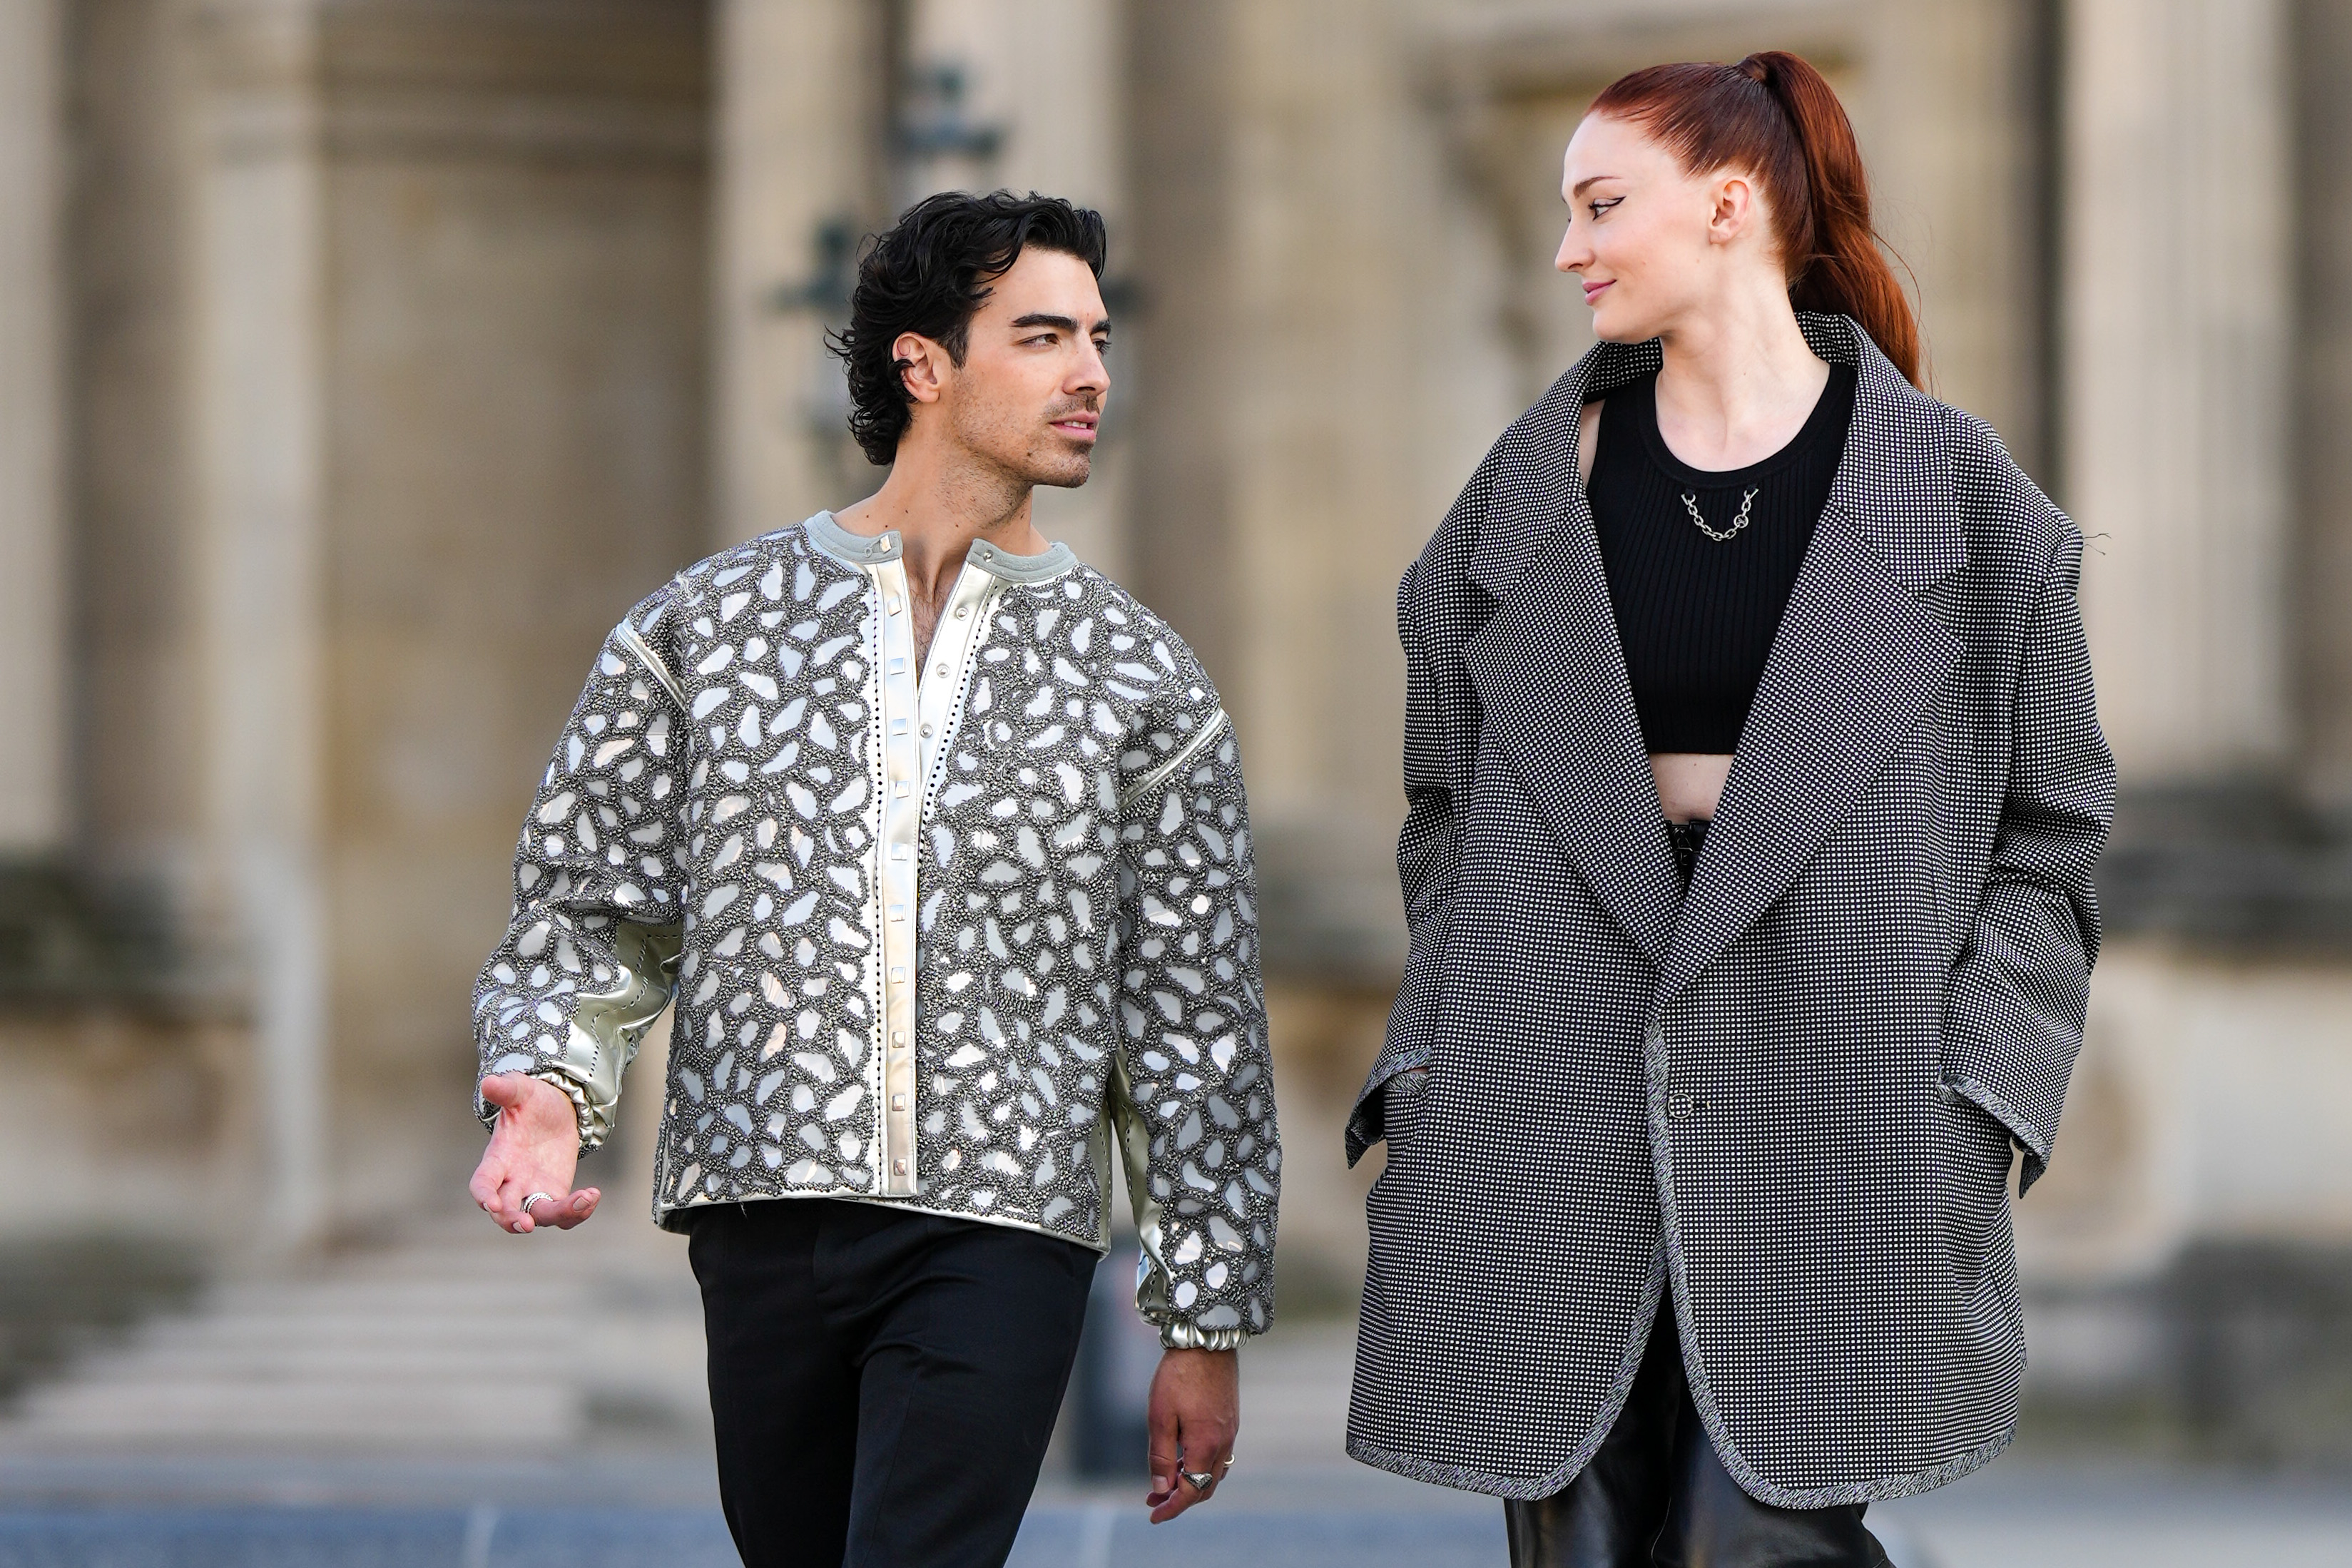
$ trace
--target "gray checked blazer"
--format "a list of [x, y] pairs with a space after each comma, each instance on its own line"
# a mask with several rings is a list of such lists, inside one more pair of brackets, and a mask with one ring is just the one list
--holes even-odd
[[1559, 1491], [1597, 1450], [1626, 1397], [1663, 1292], [1671, 1289], [1693, 1400], [1728, 1472], [1754, 1497], [1783, 1507], [1843, 1504], [1927, 1489], [1984, 1464], [2011, 1435], [2025, 1352], [2004, 1181], [2021, 1146], [2021, 1193], [2050, 1159], [2099, 936], [2091, 872], [2113, 810], [2114, 765], [2099, 728], [2076, 595], [2082, 535], [2021, 473], [1987, 426], [1913, 389], [1849, 319], [1804, 318], [1815, 352], [1859, 369], [1847, 447], [1770, 655], [1692, 887], [1681, 892], [1638, 724], [1576, 454], [1580, 406], [1659, 365], [1658, 346], [1597, 346], [1501, 437], [1402, 584], [1399, 617], [1409, 668], [1402, 869], [1412, 948], [1385, 1047], [1349, 1118], [1349, 1158], [1385, 1135], [1389, 1162], [1368, 1198], [1370, 1242], [1349, 1441], [1356, 1458], [1413, 1478], [1518, 1499]]

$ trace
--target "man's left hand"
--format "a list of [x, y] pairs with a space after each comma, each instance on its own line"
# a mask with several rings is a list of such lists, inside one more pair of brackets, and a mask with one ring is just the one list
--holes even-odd
[[[1231, 1464], [1239, 1421], [1238, 1352], [1174, 1349], [1164, 1352], [1150, 1390], [1149, 1417], [1151, 1523], [1162, 1523], [1211, 1497]], [[1199, 1488], [1183, 1477], [1185, 1470], [1213, 1478]]]

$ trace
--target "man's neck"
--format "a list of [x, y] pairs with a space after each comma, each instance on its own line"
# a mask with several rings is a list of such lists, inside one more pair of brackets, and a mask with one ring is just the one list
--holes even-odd
[[883, 487], [872, 496], [837, 513], [835, 520], [848, 531], [871, 537], [893, 531], [899, 532], [910, 590], [919, 598], [938, 604], [947, 597], [974, 541], [983, 540], [1010, 555], [1033, 555], [1049, 548], [1033, 522], [1033, 487], [966, 464], [949, 468], [923, 460], [923, 454], [903, 450]]
[[926, 656], [938, 616], [951, 593], [973, 542], [982, 540], [1011, 555], [1034, 555], [1049, 548], [1033, 522], [1033, 487], [969, 460], [947, 463], [905, 444], [884, 486], [872, 496], [835, 514], [835, 521], [850, 532], [871, 537], [895, 531], [900, 534], [903, 563], [916, 615], [918, 657]]

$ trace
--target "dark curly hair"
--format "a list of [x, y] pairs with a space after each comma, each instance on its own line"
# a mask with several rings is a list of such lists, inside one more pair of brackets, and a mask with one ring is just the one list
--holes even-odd
[[1107, 234], [1101, 215], [1059, 198], [1000, 190], [983, 195], [950, 191], [929, 196], [906, 211], [890, 229], [872, 239], [859, 261], [848, 327], [827, 336], [827, 346], [845, 362], [850, 402], [849, 429], [873, 465], [888, 466], [910, 421], [912, 399], [890, 349], [899, 335], [911, 331], [934, 340], [960, 367], [967, 351], [969, 323], [992, 292], [989, 284], [1012, 268], [1024, 249], [1032, 246], [1076, 257], [1099, 278], [1106, 263]]

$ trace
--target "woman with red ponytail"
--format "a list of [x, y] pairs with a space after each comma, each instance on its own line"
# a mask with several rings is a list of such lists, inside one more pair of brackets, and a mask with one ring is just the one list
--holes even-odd
[[1780, 52], [1639, 70], [1602, 92], [1566, 149], [1560, 270], [1580, 279], [1600, 342], [1498, 440], [1402, 583], [1408, 813], [1398, 852], [1412, 945], [1385, 1047], [1349, 1118], [1350, 1159], [1385, 1137], [1389, 1160], [1367, 1203], [1371, 1237], [1349, 1449], [1397, 1473], [1504, 1497], [1515, 1565], [1748, 1567], [1884, 1564], [1866, 1504], [1941, 1485], [1989, 1462], [2013, 1433], [2024, 1347], [2005, 1183], [2015, 1161], [2021, 1194], [2046, 1168], [2082, 1027], [2099, 928], [2091, 875], [2114, 806], [2115, 768], [2099, 730], [2075, 591], [2083, 540], [1981, 423], [1919, 390], [1919, 330], [1875, 237], [1856, 139], [1832, 88], [1806, 61]]

